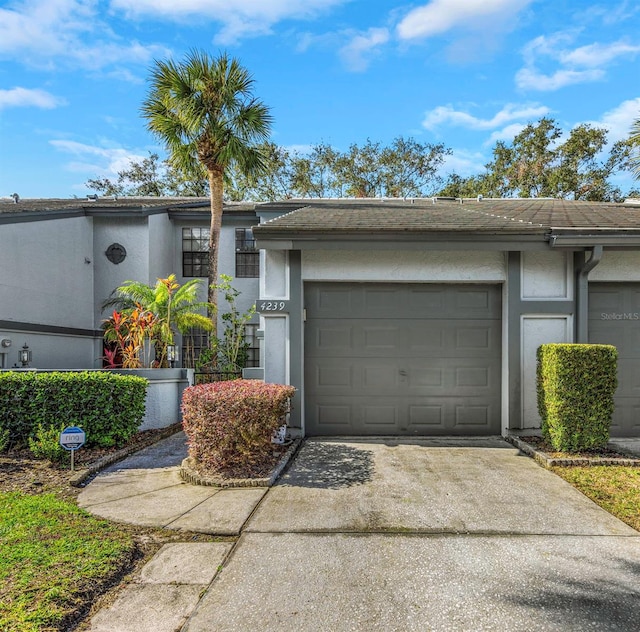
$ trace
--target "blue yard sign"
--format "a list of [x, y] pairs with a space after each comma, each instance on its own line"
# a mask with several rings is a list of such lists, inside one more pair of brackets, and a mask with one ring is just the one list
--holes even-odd
[[74, 427], [67, 427], [61, 432], [59, 442], [62, 447], [66, 450], [71, 451], [71, 470], [74, 471], [74, 455], [75, 451], [84, 445], [86, 437], [85, 433], [81, 428], [73, 426]]
[[64, 449], [72, 451], [76, 450], [84, 445], [86, 437], [85, 433], [81, 428], [73, 426], [75, 427], [68, 427], [63, 430], [60, 436], [60, 444]]

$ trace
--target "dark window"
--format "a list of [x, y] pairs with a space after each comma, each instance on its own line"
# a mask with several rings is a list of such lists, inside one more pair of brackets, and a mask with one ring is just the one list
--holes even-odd
[[250, 228], [236, 228], [235, 234], [236, 256], [236, 278], [255, 278], [259, 277], [259, 252], [256, 248], [252, 232]]
[[246, 367], [260, 367], [259, 341], [257, 337], [258, 324], [247, 324], [245, 327], [245, 341], [248, 345], [247, 349]]
[[201, 277], [205, 278], [208, 276], [209, 236], [209, 229], [205, 228], [182, 228], [182, 235], [183, 277]]

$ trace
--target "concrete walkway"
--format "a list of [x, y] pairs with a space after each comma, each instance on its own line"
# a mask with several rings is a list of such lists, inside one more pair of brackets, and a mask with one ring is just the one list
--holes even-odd
[[[185, 529], [184, 523], [199, 524], [210, 533], [214, 524], [239, 525], [237, 543], [185, 544], [174, 550], [162, 549], [137, 582], [127, 587], [113, 605], [93, 617], [91, 630], [116, 632], [295, 631], [344, 631], [633, 630], [640, 619], [640, 534], [606, 513], [566, 483], [498, 438], [477, 440], [365, 441], [308, 440], [279, 484], [256, 500], [240, 494], [249, 490], [195, 490], [172, 477], [177, 466], [165, 463], [154, 470], [120, 463], [119, 469], [99, 476], [80, 496], [80, 503], [99, 515], [149, 524], [154, 503], [162, 525]], [[212, 505], [226, 491], [227, 504]]]

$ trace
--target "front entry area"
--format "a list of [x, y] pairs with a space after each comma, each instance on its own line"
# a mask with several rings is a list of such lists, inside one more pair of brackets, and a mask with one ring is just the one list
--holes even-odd
[[305, 287], [305, 435], [370, 435], [500, 435], [501, 367], [501, 285], [342, 283], [307, 283]]

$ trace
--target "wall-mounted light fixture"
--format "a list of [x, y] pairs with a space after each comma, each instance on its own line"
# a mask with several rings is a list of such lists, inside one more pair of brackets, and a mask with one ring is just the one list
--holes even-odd
[[173, 368], [173, 364], [178, 360], [178, 346], [174, 344], [168, 344], [166, 348], [167, 358], [168, 363], [170, 368]]
[[18, 352], [18, 356], [23, 368], [28, 367], [32, 359], [32, 353], [26, 342], [23, 346]]

